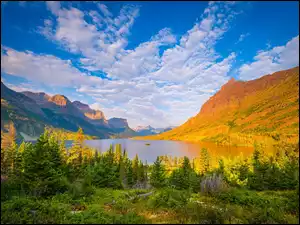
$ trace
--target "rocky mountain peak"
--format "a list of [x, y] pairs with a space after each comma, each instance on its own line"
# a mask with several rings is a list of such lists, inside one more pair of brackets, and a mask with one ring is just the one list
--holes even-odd
[[57, 94], [58, 95], [55, 95], [51, 97], [50, 97], [48, 101], [51, 102], [55, 103], [57, 105], [61, 106], [65, 106], [69, 103], [70, 103], [69, 99], [66, 96]]
[[103, 112], [99, 110], [92, 110], [92, 112], [86, 112], [85, 115], [87, 117], [94, 120], [100, 119], [104, 119], [105, 121], [105, 117]]

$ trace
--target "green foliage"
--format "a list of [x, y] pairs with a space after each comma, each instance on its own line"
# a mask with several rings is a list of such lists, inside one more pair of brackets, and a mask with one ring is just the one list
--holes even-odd
[[191, 167], [189, 159], [186, 157], [184, 157], [183, 162], [180, 168], [174, 170], [171, 174], [169, 178], [169, 184], [173, 187], [180, 190], [187, 189], [191, 189], [194, 191], [199, 191], [200, 189], [200, 177]]
[[162, 207], [163, 208], [179, 208], [187, 204], [188, 200], [191, 195], [189, 191], [181, 191], [173, 189], [167, 188], [163, 189], [161, 189], [161, 190], [150, 197], [149, 202], [149, 207], [154, 208]]
[[94, 166], [88, 166], [86, 170], [86, 177], [90, 177], [91, 179], [91, 184], [97, 187], [103, 187], [120, 188], [122, 187], [120, 177], [119, 178], [118, 166], [114, 164], [110, 165], [107, 164], [107, 162], [101, 162]]
[[150, 177], [150, 183], [152, 186], [157, 188], [166, 186], [166, 174], [164, 165], [162, 163], [158, 156], [156, 160], [154, 163]]
[[[19, 147], [13, 143], [1, 152], [5, 155], [4, 165], [6, 177], [1, 184], [1, 218], [4, 223], [145, 223], [150, 222], [142, 216], [145, 212], [139, 211], [144, 208], [153, 212], [157, 209], [170, 210], [168, 216], [176, 215], [176, 219], [172, 220], [181, 223], [292, 223], [298, 220], [299, 214], [299, 146], [277, 141], [275, 154], [271, 156], [265, 154], [262, 145], [255, 144], [255, 150], [251, 159], [245, 159], [238, 157], [231, 159], [220, 158], [218, 168], [211, 168], [210, 159], [207, 149], [202, 149], [200, 160], [193, 160], [192, 166], [188, 157], [174, 158], [167, 156], [158, 157], [153, 165], [143, 164], [137, 155], [133, 160], [129, 159], [126, 151], [121, 152], [121, 146], [117, 145], [115, 149], [111, 146], [107, 152], [100, 154], [93, 149], [83, 145], [83, 131], [79, 129], [76, 143], [69, 149], [64, 148], [64, 139], [46, 129], [45, 133], [41, 135], [36, 144], [21, 143]], [[150, 172], [150, 184], [157, 189], [149, 191], [145, 189], [139, 190], [134, 188], [145, 188], [148, 181], [148, 172]], [[81, 212], [71, 213], [74, 205], [81, 206]], [[137, 195], [152, 192], [146, 199]], [[277, 190], [259, 192], [263, 190]]]
[[210, 166], [209, 161], [210, 163], [210, 157], [208, 152], [206, 148], [202, 148], [200, 154], [200, 158], [201, 172], [203, 173], [207, 173], [209, 170]]

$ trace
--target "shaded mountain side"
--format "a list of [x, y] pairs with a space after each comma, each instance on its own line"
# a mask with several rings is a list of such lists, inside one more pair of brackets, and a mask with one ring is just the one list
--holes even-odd
[[108, 124], [111, 129], [113, 129], [116, 134], [116, 135], [112, 136], [115, 138], [126, 138], [136, 136], [137, 134], [134, 130], [130, 128], [128, 124], [127, 119], [119, 118], [115, 118], [115, 117], [108, 120]]
[[86, 134], [100, 138], [106, 138], [117, 137], [122, 138], [135, 136], [136, 132], [129, 127], [126, 119], [118, 118], [106, 119], [103, 112], [99, 110], [92, 110], [89, 106], [78, 101], [71, 102], [65, 95], [58, 95], [50, 96], [42, 92], [40, 93], [36, 93], [27, 91], [22, 93], [16, 92], [8, 88], [1, 82], [1, 129], [5, 130], [4, 125], [11, 121], [13, 121], [17, 130], [18, 138], [27, 137], [38, 137], [43, 131], [46, 126], [63, 129], [74, 132], [76, 132], [80, 126]]
[[[17, 131], [18, 138], [22, 138], [22, 133], [31, 137], [38, 137], [43, 131], [45, 126], [49, 126], [55, 128], [60, 128], [72, 131], [77, 131], [79, 127], [82, 127], [85, 133], [89, 135], [96, 136], [99, 138], [108, 138], [115, 133], [113, 130], [102, 126], [96, 126], [90, 123], [81, 112], [81, 111], [74, 106], [72, 104], [65, 96], [57, 95], [48, 98], [44, 98], [43, 94], [37, 93], [27, 93], [25, 94], [16, 92], [8, 88], [1, 82], [1, 129], [5, 130], [4, 125], [11, 121], [14, 123]], [[31, 98], [27, 96], [31, 94]]]
[[162, 140], [208, 141], [216, 142], [220, 144], [252, 145], [254, 140], [262, 140], [266, 142], [275, 142], [283, 139], [294, 142], [298, 141], [299, 134], [299, 66], [291, 69], [277, 72], [251, 81], [237, 81], [233, 79], [221, 87], [221, 89], [204, 104], [198, 114], [180, 126], [170, 131], [162, 133], [158, 135], [139, 138], [137, 139]]

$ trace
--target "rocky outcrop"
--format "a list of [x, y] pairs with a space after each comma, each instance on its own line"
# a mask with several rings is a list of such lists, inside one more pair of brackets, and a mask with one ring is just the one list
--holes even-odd
[[114, 118], [116, 117], [109, 119], [108, 122], [109, 126], [113, 128], [125, 128], [129, 127], [128, 124], [127, 119], [119, 118]]

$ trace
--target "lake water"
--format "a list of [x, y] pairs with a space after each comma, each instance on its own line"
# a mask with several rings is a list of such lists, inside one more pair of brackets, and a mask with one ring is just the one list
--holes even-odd
[[[108, 151], [110, 144], [116, 145], [117, 144], [121, 144], [123, 150], [125, 148], [128, 153], [128, 157], [132, 159], [137, 153], [139, 158], [144, 162], [147, 160], [148, 163], [153, 163], [156, 159], [157, 156], [166, 155], [181, 157], [186, 156], [191, 159], [200, 155], [201, 148], [207, 148], [213, 161], [222, 156], [227, 157], [234, 157], [242, 154], [245, 158], [251, 156], [253, 149], [252, 147], [238, 147], [218, 146], [213, 143], [194, 143], [179, 141], [166, 141], [162, 140], [154, 141], [137, 140], [125, 139], [102, 139], [100, 140], [86, 140], [85, 143], [89, 146], [97, 149], [102, 152]], [[72, 141], [67, 141], [66, 144], [67, 147], [71, 146]]]

